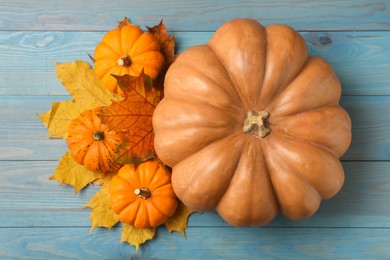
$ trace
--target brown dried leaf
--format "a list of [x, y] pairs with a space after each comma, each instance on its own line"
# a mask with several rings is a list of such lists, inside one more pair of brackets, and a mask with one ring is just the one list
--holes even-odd
[[125, 18], [121, 21], [117, 22], [117, 28], [120, 29], [125, 26], [128, 25], [136, 26], [133, 24], [132, 24], [130, 20], [126, 17], [123, 17]]
[[161, 19], [161, 21], [159, 24], [153, 27], [148, 27], [148, 31], [154, 35], [158, 41], [160, 45], [160, 51], [164, 57], [164, 64], [157, 78], [155, 79], [154, 84], [155, 88], [159, 90], [163, 90], [165, 75], [168, 69], [175, 60], [176, 59], [175, 50], [175, 44], [173, 35], [169, 35], [166, 27]]
[[160, 50], [164, 57], [165, 65], [167, 69], [175, 60], [176, 55], [175, 55], [174, 51], [175, 45], [174, 40], [174, 36], [168, 34], [168, 31], [162, 20], [161, 20], [159, 24], [153, 27], [148, 27], [148, 31], [154, 35], [160, 44]]

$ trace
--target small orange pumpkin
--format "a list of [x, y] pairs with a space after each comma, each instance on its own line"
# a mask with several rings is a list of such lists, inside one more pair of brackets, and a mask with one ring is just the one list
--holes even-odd
[[119, 169], [121, 165], [115, 161], [115, 158], [118, 147], [122, 142], [123, 136], [121, 133], [110, 130], [106, 125], [102, 124], [100, 119], [97, 115], [97, 110], [88, 110], [81, 113], [78, 118], [74, 119], [69, 125], [68, 132], [68, 136], [66, 140], [68, 146], [72, 157], [78, 163], [85, 166], [88, 169], [92, 171], [106, 173], [104, 172], [113, 171]]
[[104, 86], [114, 93], [123, 94], [117, 84], [116, 79], [111, 75], [116, 75], [121, 76], [127, 74], [133, 76], [138, 76], [142, 71], [153, 79], [157, 76], [163, 64], [164, 60], [163, 56], [160, 51], [160, 46], [156, 38], [150, 33], [145, 33], [137, 26], [129, 24], [109, 31], [103, 38], [101, 43], [97, 45], [94, 54], [94, 69], [97, 77], [101, 79]]
[[111, 195], [110, 201], [112, 210], [117, 214], [121, 222], [131, 225], [137, 228], [145, 228], [156, 227], [167, 221], [167, 219], [175, 213], [178, 203], [171, 184], [171, 178], [170, 173], [166, 172], [159, 164], [154, 161], [147, 161], [137, 166], [133, 164], [124, 165], [112, 179], [109, 185], [109, 191]]

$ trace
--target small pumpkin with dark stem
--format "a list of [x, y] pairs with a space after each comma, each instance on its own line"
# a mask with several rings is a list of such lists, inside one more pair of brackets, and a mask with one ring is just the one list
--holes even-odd
[[104, 86], [112, 92], [124, 95], [118, 86], [117, 81], [112, 75], [121, 76], [127, 74], [133, 76], [138, 76], [142, 71], [152, 79], [156, 78], [164, 62], [164, 58], [160, 50], [160, 46], [158, 40], [149, 32], [144, 32], [137, 26], [126, 22], [120, 24], [117, 28], [110, 31], [105, 34], [101, 43], [98, 44], [94, 52], [94, 69], [97, 77], [101, 79]]
[[235, 226], [257, 226], [266, 224], [280, 212], [289, 219], [300, 219], [308, 217], [316, 212], [322, 199], [329, 199], [339, 191], [344, 181], [344, 171], [339, 159], [345, 153], [351, 142], [351, 122], [347, 113], [339, 104], [341, 93], [340, 83], [330, 65], [320, 57], [309, 57], [306, 45], [301, 35], [287, 25], [271, 25], [264, 27], [256, 21], [248, 19], [235, 19], [221, 26], [212, 37], [208, 44], [193, 47], [183, 52], [170, 67], [165, 78], [165, 96], [154, 111], [153, 124], [155, 132], [155, 148], [158, 156], [166, 164], [172, 167], [172, 185], [179, 199], [190, 208], [199, 211], [215, 210], [229, 223]]
[[72, 158], [78, 163], [85, 166], [88, 169], [92, 171], [104, 173], [117, 170], [121, 167], [121, 164], [115, 161], [117, 150], [123, 140], [123, 134], [119, 132], [111, 130], [105, 125], [101, 123], [101, 121], [97, 114], [98, 114], [98, 109], [83, 111], [79, 116], [70, 123], [68, 129], [68, 136], [66, 140]]
[[156, 227], [164, 223], [175, 213], [178, 203], [177, 199], [171, 184], [171, 175], [164, 168], [154, 161], [146, 161], [137, 166], [133, 164], [125, 164], [111, 180], [109, 185], [110, 199], [110, 204], [112, 209], [118, 216], [120, 221], [138, 228], [145, 228]]

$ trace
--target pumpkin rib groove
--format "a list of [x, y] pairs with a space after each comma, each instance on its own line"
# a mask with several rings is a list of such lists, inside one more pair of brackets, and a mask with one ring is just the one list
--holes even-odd
[[[140, 199], [135, 199], [133, 203], [129, 203], [119, 214], [120, 220], [123, 221], [122, 219], [128, 215], [133, 215], [131, 214], [127, 214], [130, 212], [138, 212], [140, 208], [142, 203], [138, 200]], [[134, 217], [132, 217], [134, 222], [137, 220], [138, 216], [138, 214], [133, 214]], [[129, 223], [125, 221], [125, 223], [129, 224], [131, 223]]]
[[[266, 162], [269, 166], [269, 172], [271, 181], [280, 210], [283, 214], [285, 216], [290, 219], [302, 219], [308, 217], [316, 211], [316, 209], [307, 216], [307, 213], [300, 213], [298, 217], [292, 217], [286, 214], [284, 210], [285, 207], [283, 205], [286, 203], [281, 202], [287, 198], [284, 196], [295, 198], [295, 196], [291, 196], [291, 194], [286, 194], [285, 196], [285, 191], [278, 190], [277, 187], [280, 186], [276, 183], [288, 177], [281, 178], [279, 174], [283, 174], [287, 176], [292, 176], [296, 178], [301, 181], [304, 186], [309, 188], [310, 191], [314, 191], [316, 195], [318, 195], [321, 201], [322, 197], [310, 182], [294, 169], [290, 170], [288, 165], [283, 161], [274, 162], [274, 157], [269, 156], [266, 158]], [[269, 151], [271, 148], [265, 147]], [[302, 205], [296, 205], [296, 207], [300, 207]], [[287, 210], [289, 210], [290, 206], [287, 206]], [[307, 195], [307, 191], [305, 191], [304, 194]], [[294, 184], [297, 185], [295, 182], [294, 180]]]
[[[152, 176], [153, 177], [149, 180], [149, 184], [148, 184], [150, 189], [157, 190], [165, 186], [166, 185], [170, 184], [169, 180], [166, 178], [158, 177], [163, 173], [157, 173]], [[160, 171], [160, 169], [157, 169], [157, 171]], [[165, 175], [164, 177], [166, 177]]]
[[[151, 51], [153, 50], [160, 51], [159, 45], [158, 44], [154, 37], [148, 32], [142, 34], [133, 42], [132, 47], [129, 52], [134, 56], [136, 56], [140, 54], [141, 53]], [[140, 42], [146, 41], [146, 40], [151, 42], [152, 44], [147, 45], [149, 44], [142, 43]]]
[[[281, 96], [273, 100], [273, 101], [269, 106], [270, 110], [273, 110], [274, 115], [283, 116], [290, 115], [309, 110], [313, 110], [321, 107], [339, 103], [341, 96], [341, 84], [329, 63], [319, 57], [310, 57], [300, 73], [290, 84], [284, 91]], [[297, 105], [296, 102], [297, 99], [302, 99], [301, 104]]]
[[[326, 151], [337, 157], [338, 157], [337, 153], [332, 149], [327, 147], [325, 145], [310, 141], [306, 139], [302, 138], [282, 132], [280, 132], [279, 135], [282, 136], [281, 138], [291, 141], [296, 140], [302, 143], [305, 143]], [[273, 132], [276, 134], [278, 134], [274, 132], [276, 131]]]
[[[119, 59], [120, 55], [117, 51], [116, 52], [114, 48], [105, 42], [101, 42], [97, 47], [99, 46], [99, 48], [103, 48], [107, 49], [114, 54], [115, 54]], [[110, 59], [115, 59], [111, 57], [113, 56], [106, 56], [104, 55], [102, 56]], [[101, 54], [99, 52], [99, 58]], [[96, 56], [95, 54], [94, 56]]]
[[[265, 170], [267, 174], [268, 181], [272, 184], [272, 180], [270, 174], [270, 168], [269, 163], [266, 156], [267, 152], [266, 151], [266, 141], [264, 142], [260, 142], [260, 145], [263, 152], [262, 155], [262, 161], [264, 165], [265, 169]], [[277, 203], [276, 207], [278, 210], [279, 213], [280, 211], [280, 205], [279, 201], [276, 197], [276, 192], [274, 186], [275, 185], [270, 185], [271, 190], [272, 189], [275, 199], [276, 205]]]
[[[207, 49], [209, 54], [212, 55], [220, 68], [223, 69], [224, 75], [228, 77], [231, 85], [230, 92], [229, 92], [227, 88], [217, 81], [210, 75], [204, 75], [203, 71], [205, 67], [201, 68], [198, 66], [194, 66], [193, 64], [185, 65], [186, 69], [203, 77], [203, 78], [199, 80], [203, 83], [204, 82], [211, 82], [218, 86], [219, 90], [222, 90], [224, 95], [229, 98], [229, 103], [223, 104], [223, 106], [212, 103], [208, 100], [204, 100], [205, 96], [189, 95], [187, 91], [183, 93], [179, 96], [175, 92], [175, 100], [183, 100], [186, 104], [190, 99], [192, 103], [195, 100], [201, 103], [198, 105], [207, 105], [212, 106], [219, 109], [235, 111], [234, 109], [238, 109], [241, 105], [241, 101], [236, 103], [230, 102], [235, 99], [238, 94], [237, 90], [230, 78], [226, 69], [221, 66], [223, 66], [221, 62], [214, 51], [209, 47]], [[176, 64], [171, 65], [175, 67], [181, 66], [180, 61], [181, 59], [179, 55], [179, 57]], [[165, 91], [165, 97], [168, 98], [172, 95], [170, 91]], [[166, 82], [170, 81], [169, 70], [168, 70]], [[175, 83], [179, 88], [182, 83], [180, 84]], [[208, 66], [207, 63], [203, 66]], [[231, 93], [232, 91], [235, 93]]]
[[181, 104], [193, 106], [195, 108], [199, 107], [200, 106], [205, 107], [209, 107], [209, 109], [214, 109], [226, 114], [228, 116], [234, 116], [237, 122], [241, 121], [242, 120], [243, 122], [243, 116], [236, 112], [239, 110], [238, 106], [237, 106], [233, 104], [231, 106], [227, 106], [223, 107], [213, 104], [212, 104], [206, 100], [202, 100], [193, 96], [188, 98], [192, 99], [191, 100], [191, 104], [187, 102], [189, 101], [182, 97], [179, 97], [172, 99], [169, 97], [164, 97], [164, 99], [170, 100], [171, 104], [173, 102], [178, 103], [178, 105], [182, 105]]
[[237, 83], [231, 74], [226, 68], [226, 66], [222, 60], [215, 51], [213, 47], [208, 45], [208, 46], [212, 51], [217, 59], [217, 60], [220, 64], [221, 68], [223, 68], [223, 70], [228, 77], [233, 86], [235, 91], [236, 91], [237, 95], [239, 98], [241, 104], [244, 104], [244, 101], [242, 95], [238, 90], [237, 86], [239, 85]]
[[[269, 107], [274, 101], [278, 100], [279, 97], [282, 96], [296, 78], [303, 70], [308, 63], [309, 59], [306, 59], [305, 63], [304, 64], [294, 77], [287, 83], [286, 83], [284, 87], [279, 88], [279, 90], [275, 93], [273, 97], [268, 104], [264, 104], [263, 106], [265, 107]], [[268, 111], [267, 109], [264, 110]], [[270, 110], [272, 110], [271, 108]], [[304, 112], [303, 110], [302, 112]]]
[[[237, 113], [237, 111], [234, 112], [227, 108], [223, 108], [211, 105], [205, 102], [199, 102], [195, 101], [190, 104], [186, 101], [180, 98], [176, 99], [172, 99], [167, 97], [164, 102], [165, 103], [170, 102], [170, 107], [160, 106], [158, 113], [167, 113], [165, 110], [175, 108], [176, 111], [181, 111], [169, 115], [170, 117], [174, 116], [175, 118], [182, 113], [188, 113], [190, 110], [191, 117], [196, 116], [202, 117], [202, 121], [200, 118], [195, 121], [188, 120], [188, 122], [182, 122], [184, 121], [179, 119], [177, 120], [165, 120], [164, 124], [168, 127], [175, 127], [173, 128], [184, 126], [190, 124], [195, 125], [198, 127], [202, 127], [221, 128], [228, 127], [228, 129], [236, 128], [241, 130], [242, 126], [241, 124], [244, 120], [244, 116]], [[200, 107], [201, 105], [204, 111], [217, 111], [219, 112], [212, 115], [218, 117], [218, 122], [215, 119], [205, 120], [203, 111], [196, 112], [196, 108]], [[156, 125], [157, 128], [161, 127], [161, 123]]]
[[[304, 162], [311, 162], [303, 157], [298, 161], [295, 157], [293, 163], [287, 154], [284, 154], [284, 156], [278, 154], [283, 153], [287, 150], [295, 151], [292, 149], [287, 149], [285, 146], [287, 143], [294, 146], [303, 147], [300, 141], [284, 139], [284, 143], [278, 142], [279, 146], [267, 147], [265, 149], [271, 149], [279, 151], [277, 156], [273, 156], [272, 158], [276, 157], [281, 159], [279, 163], [282, 168], [291, 170], [290, 174], [294, 174], [302, 180], [309, 184], [316, 192], [320, 195], [321, 199], [327, 199], [331, 197], [339, 190], [338, 186], [341, 186], [340, 183], [343, 183], [343, 177], [336, 180], [338, 176], [343, 176], [343, 172], [341, 164], [337, 156], [323, 149], [317, 147], [310, 144], [305, 145], [310, 146], [305, 148], [306, 150], [312, 146], [312, 154], [318, 154], [318, 152], [322, 152], [321, 156], [313, 157], [311, 159], [317, 162], [320, 160], [320, 162], [315, 164], [318, 165], [326, 159], [329, 164], [324, 165], [315, 173], [304, 173], [308, 171], [307, 166], [306, 168], [298, 169], [298, 168], [302, 167], [299, 161]], [[332, 187], [332, 191], [330, 196], [328, 189], [323, 190], [324, 187], [327, 187], [326, 180], [330, 180], [336, 185], [336, 189]], [[320, 176], [322, 173], [321, 177], [328, 177], [324, 180], [319, 180], [315, 178]], [[320, 171], [324, 169], [328, 170], [324, 172]], [[296, 152], [298, 156], [302, 153]], [[336, 173], [337, 176], [332, 175], [332, 173]], [[337, 168], [332, 167], [336, 166]]]
[[113, 186], [115, 187], [114, 189], [111, 185], [110, 190], [111, 192], [115, 192], [131, 190], [136, 190], [134, 189], [138, 188], [133, 185], [132, 186], [132, 182], [130, 182], [125, 178], [117, 174], [115, 178], [120, 180], [121, 185], [119, 188], [118, 185]]
[[[179, 136], [181, 141], [186, 141], [186, 143], [192, 143], [186, 151], [180, 151], [180, 153], [177, 153], [177, 149], [175, 149], [174, 144], [172, 149], [166, 146], [173, 146], [169, 143], [165, 143], [163, 148], [160, 149], [158, 144], [159, 142], [159, 138], [155, 138], [155, 144], [157, 140], [157, 144], [155, 147], [159, 157], [164, 159], [164, 161], [169, 162], [169, 166], [174, 167], [177, 163], [177, 162], [190, 155], [198, 152], [204, 147], [228, 137], [230, 134], [225, 131], [217, 132], [211, 139], [207, 132], [202, 135], [206, 137], [202, 139], [201, 142], [195, 140], [190, 140], [187, 133], [179, 135], [174, 133], [181, 129], [173, 129], [168, 130], [172, 133], [166, 132], [168, 131], [162, 128], [158, 130], [165, 131], [167, 136], [172, 136], [176, 138]], [[226, 128], [222, 128], [223, 131]]]
[[153, 206], [155, 210], [156, 210], [167, 219], [169, 217], [164, 213], [166, 212], [164, 212], [158, 207], [161, 206], [157, 203], [154, 203], [156, 202], [152, 199], [151, 198], [150, 202]]
[[122, 53], [128, 54], [128, 56], [131, 52], [132, 46], [134, 45], [135, 41], [133, 40], [134, 38], [139, 39], [143, 32], [140, 28], [136, 26], [126, 25], [119, 29], [120, 31], [120, 44], [122, 48], [121, 49]]
[[112, 49], [111, 46], [110, 46], [104, 42], [101, 42], [96, 46], [94, 54], [94, 58], [101, 59], [107, 59], [114, 60], [113, 56], [118, 56], [119, 59], [119, 54]]
[[214, 34], [209, 41], [208, 44], [214, 51], [221, 61], [225, 69], [228, 73], [238, 93], [238, 96], [246, 110], [255, 109], [255, 99], [260, 93], [264, 76], [264, 62], [266, 53], [265, 46], [267, 41], [264, 27], [253, 20], [240, 18], [228, 22], [222, 25]]
[[121, 48], [119, 48], [121, 45], [120, 41], [117, 39], [120, 39], [120, 29], [116, 28], [107, 32], [103, 37], [101, 43], [104, 43], [111, 48], [113, 52], [120, 56]]
[[[260, 142], [254, 142], [255, 137], [251, 136], [247, 136], [248, 141], [246, 143], [244, 147], [235, 171], [225, 192], [224, 195], [217, 205], [216, 210], [227, 222], [232, 223], [236, 226], [259, 226], [259, 222], [262, 226], [272, 220], [279, 211], [278, 206], [274, 207], [274, 211], [270, 210], [270, 215], [265, 217], [261, 212], [264, 212], [264, 208], [270, 207], [270, 203], [276, 200], [274, 193], [273, 187], [269, 185], [271, 182], [266, 165], [261, 164], [262, 171], [254, 171], [250, 170], [242, 176], [242, 165], [246, 165], [251, 156], [257, 157], [258, 152], [261, 151], [261, 156], [264, 156], [263, 148]], [[254, 182], [250, 181], [249, 186], [240, 186], [239, 191], [237, 188], [236, 182], [242, 184], [243, 180], [254, 179], [254, 176], [261, 176], [267, 180], [265, 185], [271, 190], [264, 193], [271, 196], [271, 201], [266, 201], [262, 199], [257, 202], [256, 193], [259, 188], [265, 188], [263, 187], [253, 187]], [[238, 207], [231, 203], [224, 201], [227, 199], [238, 196], [238, 195], [247, 196], [247, 198], [242, 200]], [[234, 211], [240, 211], [240, 216], [235, 213], [225, 214], [227, 204], [230, 209], [234, 205]], [[256, 212], [254, 208], [258, 207], [259, 203], [265, 203]], [[257, 182], [259, 186], [264, 184], [263, 180], [259, 182]], [[250, 205], [245, 206], [245, 202]], [[240, 193], [244, 191], [244, 195]], [[243, 220], [243, 216], [245, 216], [245, 220]]]
[[[236, 168], [238, 164], [239, 158], [233, 156], [241, 153], [243, 144], [239, 137], [243, 134], [241, 133], [237, 133], [229, 135], [202, 148], [202, 149], [186, 158], [174, 166], [173, 167], [173, 171], [177, 173], [172, 176], [172, 185], [176, 194], [179, 190], [184, 196], [180, 199], [187, 205], [193, 209], [202, 211], [207, 209], [214, 208], [222, 197], [224, 193], [219, 191], [225, 189], [216, 189], [214, 183], [207, 182], [198, 176], [211, 174], [210, 170], [219, 169], [219, 172], [214, 172], [214, 174], [223, 175], [225, 179], [223, 185], [221, 181], [218, 185], [222, 185], [226, 188], [228, 186], [233, 175], [233, 172], [221, 170], [221, 167], [232, 170]], [[208, 157], [216, 150], [221, 151], [228, 150], [232, 150], [232, 152], [224, 155], [230, 159], [225, 161], [229, 163], [224, 164], [220, 158], [216, 158], [200, 169], [200, 164], [205, 163], [201, 158], [205, 156]], [[202, 209], [196, 204], [200, 201], [193, 203], [188, 203], [188, 199], [195, 198], [193, 192], [201, 192], [202, 196]], [[187, 164], [187, 162], [192, 162], [195, 168], [190, 170], [182, 166]], [[185, 174], [186, 178], [180, 177], [180, 183], [176, 183], [176, 176]], [[204, 170], [208, 168], [208, 172]], [[199, 199], [199, 195], [195, 197]]]
[[[264, 107], [269, 105], [269, 103], [276, 99], [276, 95], [286, 89], [302, 70], [309, 57], [307, 47], [302, 36], [289, 26], [279, 24], [273, 25], [271, 24], [265, 28], [266, 38], [267, 42], [266, 49], [266, 55], [265, 59], [267, 64], [262, 87], [260, 94], [260, 103], [262, 103]], [[276, 47], [278, 51], [275, 50]]]
[[113, 59], [108, 58], [104, 58], [94, 63], [94, 68], [96, 75], [100, 78], [101, 78], [108, 73], [112, 66], [116, 66], [115, 63], [117, 63], [113, 61]]
[[[336, 104], [330, 104], [330, 105], [317, 108], [310, 111], [306, 111], [292, 115], [280, 117], [277, 123], [271, 124], [275, 133], [279, 133], [283, 138], [287, 138], [292, 140], [297, 139], [302, 142], [310, 144], [325, 150], [333, 154], [339, 158], [345, 153], [347, 149], [350, 144], [351, 140], [350, 136], [343, 137], [343, 132], [350, 132], [350, 121], [349, 117], [344, 109], [340, 105]], [[319, 138], [321, 131], [326, 131], [326, 125], [322, 128], [320, 127], [315, 131], [310, 132], [314, 134], [311, 137], [307, 136], [306, 137], [302, 136], [305, 133], [293, 132], [295, 131], [289, 132], [283, 131], [283, 128], [292, 129], [296, 129], [296, 127], [286, 126], [283, 122], [287, 120], [291, 122], [295, 122], [298, 120], [302, 120], [302, 118], [307, 117], [316, 112], [321, 113], [320, 115], [316, 114], [316, 118], [320, 118], [322, 116], [321, 121], [330, 120], [330, 123], [336, 124], [336, 122], [332, 122], [337, 119], [340, 121], [333, 129], [341, 131], [341, 133], [336, 132], [337, 139], [329, 137], [331, 141], [321, 138], [318, 141], [312, 139], [318, 134], [317, 140]], [[311, 124], [319, 124], [308, 119], [303, 119], [303, 123], [307, 122]], [[322, 136], [329, 136], [329, 132], [324, 132]], [[332, 109], [336, 109], [336, 111], [332, 113], [327, 111]], [[341, 143], [342, 147], [335, 147], [335, 145], [340, 145]], [[319, 141], [323, 141], [325, 143], [320, 143]], [[333, 144], [328, 142], [334, 142]]]

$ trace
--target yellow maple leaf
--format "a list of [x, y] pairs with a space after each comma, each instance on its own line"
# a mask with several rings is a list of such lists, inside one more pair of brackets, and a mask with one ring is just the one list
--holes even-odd
[[186, 206], [180, 201], [176, 210], [175, 214], [167, 220], [168, 221], [164, 224], [170, 233], [174, 231], [180, 232], [185, 238], [185, 230], [187, 227], [188, 218], [194, 211]]
[[112, 177], [116, 174], [118, 173], [116, 172], [110, 172], [102, 174], [101, 174], [100, 178], [98, 178], [92, 183], [102, 186], [107, 186], [111, 180]]
[[50, 178], [50, 180], [55, 180], [59, 182], [59, 183], [71, 185], [74, 187], [76, 194], [82, 189], [89, 184], [99, 179], [104, 178], [104, 174], [91, 171], [87, 169], [83, 166], [77, 163], [72, 157], [68, 151], [60, 160], [59, 164], [53, 175]]
[[154, 237], [156, 230], [156, 228], [149, 228], [139, 229], [127, 224], [123, 224], [122, 228], [121, 241], [122, 242], [126, 242], [136, 247], [136, 251], [138, 252], [139, 248], [139, 246], [148, 240], [152, 239]]
[[103, 86], [101, 82], [96, 76], [94, 71], [89, 64], [83, 61], [76, 61], [74, 62], [56, 64], [56, 70], [57, 76], [67, 90], [72, 96], [74, 100], [68, 100], [61, 102], [54, 102], [51, 109], [39, 116], [40, 119], [48, 129], [49, 137], [52, 138], [67, 138], [68, 124], [74, 119], [83, 111], [101, 106], [108, 106], [113, 100], [118, 101], [122, 98], [112, 93]]
[[110, 194], [107, 188], [104, 185], [99, 191], [95, 193], [93, 197], [83, 207], [88, 207], [92, 209], [90, 216], [90, 221], [91, 219], [92, 224], [90, 232], [92, 232], [94, 228], [99, 227], [105, 227], [109, 229], [113, 227], [119, 220], [117, 215], [113, 212], [110, 206]]

